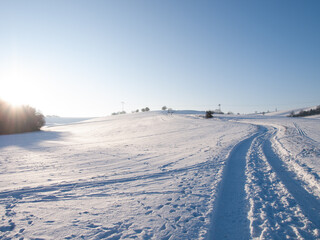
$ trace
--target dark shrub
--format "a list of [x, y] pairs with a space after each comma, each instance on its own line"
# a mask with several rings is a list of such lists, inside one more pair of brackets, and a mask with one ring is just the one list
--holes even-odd
[[215, 112], [208, 110], [210, 111], [206, 111], [205, 118], [213, 118], [213, 113]]
[[147, 108], [142, 108], [141, 110], [142, 112], [146, 112], [150, 111], [149, 107], [145, 107]]
[[45, 125], [45, 120], [44, 116], [33, 108], [25, 105], [17, 107], [13, 107], [13, 106], [7, 103], [0, 99], [0, 134], [9, 134], [27, 132], [36, 131], [40, 130], [41, 127]]

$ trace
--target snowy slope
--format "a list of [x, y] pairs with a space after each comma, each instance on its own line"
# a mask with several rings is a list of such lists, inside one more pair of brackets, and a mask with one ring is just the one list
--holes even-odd
[[[266, 116], [281, 117], [285, 117], [289, 116], [293, 111], [295, 114], [298, 113], [303, 110], [304, 111], [308, 111], [312, 109], [314, 109], [318, 106], [312, 106], [314, 107], [310, 107], [298, 108], [289, 110], [285, 110], [274, 112], [267, 113], [265, 114]], [[318, 116], [319, 118], [319, 115], [315, 115]]]
[[74, 118], [51, 116], [47, 116], [46, 118], [45, 116], [46, 126], [50, 126], [63, 125], [74, 123], [85, 121], [91, 118]]
[[213, 119], [204, 119], [196, 112], [186, 111], [171, 115], [160, 112], [153, 112], [113, 116], [64, 125], [47, 127], [44, 131], [0, 137], [0, 220], [0, 239], [133, 239], [287, 239], [315, 239], [320, 237], [320, 220], [318, 215], [320, 211], [319, 156], [320, 128], [319, 119], [295, 119], [278, 116], [220, 116]]
[[205, 235], [208, 228], [217, 186], [220, 180], [226, 156], [233, 145], [256, 129], [248, 125], [202, 119], [196, 116], [184, 115], [167, 115], [159, 113], [142, 113], [138, 114], [108, 117], [71, 125], [51, 127], [42, 132], [0, 137], [1, 157], [0, 193], [2, 220], [0, 226], [1, 234], [6, 237], [15, 237], [54, 239], [75, 238], [98, 239], [102, 238], [111, 239], [126, 238], [184, 239], [188, 238], [195, 239]]

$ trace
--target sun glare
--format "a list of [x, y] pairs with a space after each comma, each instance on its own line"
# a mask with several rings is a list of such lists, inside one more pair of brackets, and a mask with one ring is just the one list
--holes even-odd
[[8, 102], [13, 105], [27, 105], [32, 104], [36, 94], [36, 89], [33, 83], [36, 79], [33, 75], [22, 69], [18, 68], [12, 69], [1, 76], [2, 81], [1, 86], [0, 98]]

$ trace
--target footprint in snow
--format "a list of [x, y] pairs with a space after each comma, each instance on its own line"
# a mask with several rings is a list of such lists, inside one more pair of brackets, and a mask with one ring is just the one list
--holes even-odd
[[9, 225], [5, 226], [0, 226], [0, 232], [2, 232], [13, 231], [15, 227], [16, 226], [14, 222], [11, 221], [13, 220], [10, 220], [8, 221]]
[[162, 231], [166, 229], [166, 225], [164, 223], [160, 228], [161, 232]]
[[199, 217], [201, 215], [197, 212], [193, 212], [192, 215], [195, 217]]
[[152, 213], [154, 211], [151, 210], [149, 211], [148, 211], [144, 214], [147, 215], [148, 215]]
[[92, 223], [91, 223], [86, 226], [89, 228], [96, 228], [100, 226], [98, 225], [96, 225]]
[[72, 239], [76, 237], [77, 236], [73, 234], [73, 235], [66, 237], [64, 238], [67, 240]]
[[164, 204], [163, 206], [162, 204], [158, 206], [157, 209], [157, 210], [161, 210], [159, 209], [163, 208]]
[[142, 229], [134, 229], [135, 232], [139, 234], [140, 233], [142, 232]]
[[56, 221], [45, 221], [45, 223], [51, 224], [55, 222]]

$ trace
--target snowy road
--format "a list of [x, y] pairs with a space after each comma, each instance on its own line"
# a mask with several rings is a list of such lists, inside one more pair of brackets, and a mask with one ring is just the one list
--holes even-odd
[[50, 127], [44, 132], [7, 136], [0, 136], [0, 239], [216, 239], [320, 239], [320, 190], [319, 177], [320, 137], [319, 120], [311, 119], [292, 120], [287, 118], [247, 117], [223, 117], [207, 121], [194, 115], [165, 115], [157, 113], [110, 117], [73, 124]]
[[[278, 129], [262, 126], [260, 126], [259, 131], [254, 135], [237, 144], [231, 152], [227, 160], [216, 203], [216, 207], [212, 223], [211, 232], [209, 232], [208, 239], [249, 239], [253, 238], [268, 239], [281, 239], [288, 238], [311, 239], [319, 237], [320, 221], [320, 200], [315, 196], [306, 191], [301, 181], [297, 180], [295, 174], [287, 169], [284, 163], [272, 147], [272, 139], [276, 134]], [[301, 129], [298, 129], [299, 134], [306, 136]]]

